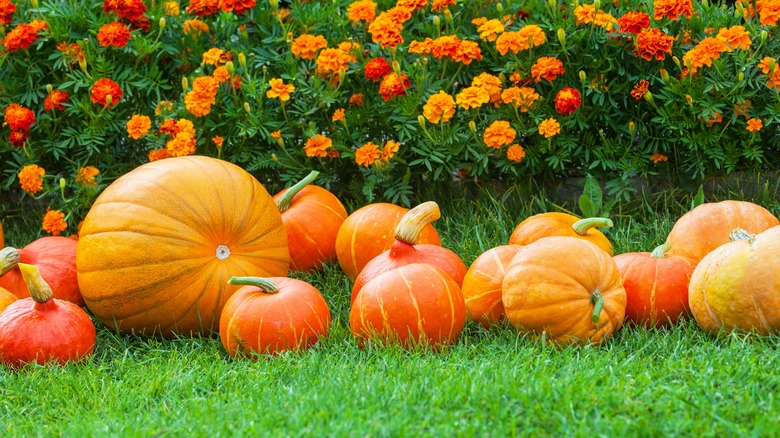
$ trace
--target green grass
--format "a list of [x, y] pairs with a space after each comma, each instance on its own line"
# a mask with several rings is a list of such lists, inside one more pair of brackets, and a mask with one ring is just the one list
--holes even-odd
[[[307, 352], [256, 361], [234, 360], [227, 356], [217, 338], [145, 339], [121, 335], [99, 326], [95, 355], [87, 364], [62, 367], [31, 366], [16, 372], [0, 370], [0, 436], [64, 435], [179, 436], [246, 435], [429, 436], [561, 436], [670, 436], [777, 436], [780, 430], [780, 337], [724, 336], [715, 338], [704, 333], [690, 320], [670, 329], [654, 330], [627, 326], [602, 346], [554, 348], [522, 336], [506, 325], [487, 330], [470, 323], [457, 343], [440, 351], [406, 352], [397, 348], [358, 348], [348, 332], [350, 282], [334, 264], [320, 273], [299, 276], [321, 289], [332, 310], [333, 326], [329, 338]], [[444, 217], [436, 224], [445, 245], [459, 253], [468, 265], [485, 249], [506, 242], [515, 224], [532, 213], [556, 208], [542, 197], [512, 190], [492, 196], [480, 195], [477, 200], [446, 201], [442, 206]], [[689, 203], [691, 198], [668, 193], [617, 206], [612, 216], [617, 226], [608, 232], [617, 253], [649, 249], [662, 242], [673, 224]], [[756, 200], [780, 214], [780, 201], [771, 194]]]

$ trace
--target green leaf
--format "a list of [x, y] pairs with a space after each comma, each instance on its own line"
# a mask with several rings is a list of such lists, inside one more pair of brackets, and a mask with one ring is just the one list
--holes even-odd
[[697, 193], [693, 199], [691, 203], [691, 209], [692, 209], [704, 203], [705, 202], [705, 198], [703, 190], [703, 185], [700, 185], [700, 186]]
[[596, 180], [592, 175], [588, 174], [582, 194], [579, 199], [579, 205], [584, 217], [594, 217], [598, 215], [602, 207], [602, 192], [598, 182]]

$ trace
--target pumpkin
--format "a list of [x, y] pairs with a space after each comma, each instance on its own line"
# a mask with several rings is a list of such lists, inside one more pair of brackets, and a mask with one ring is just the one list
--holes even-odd
[[566, 236], [580, 238], [595, 244], [609, 254], [613, 255], [612, 245], [607, 238], [597, 227], [613, 227], [611, 219], [598, 217], [581, 219], [567, 213], [555, 212], [536, 214], [527, 218], [515, 227], [509, 239], [509, 244], [527, 245], [544, 237], [555, 236]]
[[774, 227], [755, 236], [743, 230], [735, 230], [732, 234], [733, 241], [720, 246], [705, 256], [695, 268], [689, 284], [689, 303], [691, 311], [698, 325], [704, 330], [711, 333], [738, 331], [753, 332], [765, 335], [780, 333], [780, 260], [780, 227]]
[[[408, 209], [388, 203], [375, 203], [364, 206], [349, 215], [340, 228], [336, 239], [336, 250], [338, 261], [342, 269], [351, 280], [355, 280], [358, 274], [369, 261], [386, 250], [391, 248], [395, 241], [394, 230]], [[418, 243], [426, 244], [441, 245], [440, 237], [432, 225], [428, 225], [422, 231]]]
[[410, 263], [427, 263], [439, 267], [452, 276], [452, 277], [460, 287], [467, 270], [465, 265], [457, 254], [450, 250], [437, 245], [427, 244], [419, 244], [420, 236], [424, 229], [434, 221], [440, 218], [440, 208], [434, 201], [428, 201], [417, 206], [407, 212], [401, 219], [395, 229], [395, 241], [391, 248], [378, 255], [367, 263], [356, 278], [352, 289], [351, 300], [353, 302], [357, 294], [367, 281], [374, 278], [382, 273]]
[[462, 284], [462, 291], [465, 301], [467, 316], [470, 320], [476, 321], [486, 328], [497, 323], [505, 317], [502, 299], [502, 283], [508, 267], [514, 257], [523, 247], [519, 245], [501, 245], [488, 250], [475, 259], [468, 269]]
[[233, 277], [228, 283], [235, 285], [244, 285], [227, 301], [220, 318], [220, 336], [223, 346], [230, 356], [240, 356], [275, 355], [285, 351], [296, 351], [307, 348], [326, 336], [330, 325], [330, 312], [327, 304], [318, 290], [304, 281], [282, 277], [263, 278], [255, 277]]
[[175, 335], [208, 334], [218, 329], [220, 313], [226, 301], [237, 288], [226, 283], [231, 277], [251, 275], [267, 276], [284, 276], [288, 273], [289, 259], [286, 233], [277, 207], [264, 187], [251, 175], [236, 165], [218, 159], [201, 156], [189, 156], [164, 159], [145, 164], [115, 180], [97, 199], [84, 219], [77, 247], [78, 281], [87, 306], [101, 323], [125, 333]]
[[668, 242], [657, 247], [651, 252], [638, 252], [626, 253], [615, 256], [614, 260], [622, 277], [627, 296], [626, 309], [626, 320], [650, 327], [659, 327], [676, 323], [680, 318], [689, 313], [688, 300], [688, 285], [696, 263], [691, 259], [680, 256], [671, 256], [666, 253], [671, 246]]
[[626, 295], [620, 274], [614, 261], [603, 249], [584, 239], [562, 236], [554, 236], [538, 240], [528, 245], [515, 256], [508, 268], [502, 284], [502, 298], [507, 318], [518, 331], [542, 338], [559, 345], [578, 343], [599, 343], [611, 336], [621, 327], [625, 315]]
[[361, 346], [370, 341], [384, 345], [398, 344], [405, 348], [412, 348], [418, 346], [429, 346], [438, 347], [454, 342], [462, 331], [465, 323], [465, 304], [460, 288], [452, 277], [440, 268], [429, 264], [411, 263], [383, 273], [367, 282], [359, 292], [351, 308], [349, 324], [351, 333]]
[[77, 241], [69, 238], [60, 236], [48, 236], [37, 239], [19, 250], [8, 246], [0, 251], [0, 286], [10, 291], [20, 298], [25, 298], [31, 296], [21, 272], [17, 267], [18, 263], [31, 264], [37, 266], [44, 279], [53, 291], [55, 298], [72, 302], [83, 307], [85, 303], [82, 297], [78, 283], [76, 264]]
[[0, 313], [7, 307], [14, 302], [18, 300], [18, 297], [5, 289], [0, 287]]
[[35, 362], [39, 364], [55, 363], [63, 365], [70, 361], [81, 362], [92, 355], [96, 339], [96, 330], [90, 317], [81, 307], [70, 302], [53, 298], [53, 292], [43, 279], [35, 265], [20, 264], [19, 268], [28, 284], [31, 297], [17, 300], [0, 313], [0, 362], [11, 368], [18, 368], [27, 363]]
[[0, 222], [0, 248], [4, 247], [5, 246], [4, 239], [4, 233], [3, 229], [2, 222]]
[[691, 258], [697, 263], [707, 254], [721, 245], [730, 242], [730, 233], [737, 228], [743, 229], [750, 233], [756, 234], [780, 224], [777, 218], [764, 207], [750, 202], [728, 200], [719, 202], [701, 204], [685, 214], [676, 221], [666, 240], [672, 245], [670, 254]]
[[307, 272], [320, 268], [325, 262], [336, 259], [336, 238], [341, 225], [347, 217], [346, 210], [338, 198], [326, 189], [309, 184], [320, 174], [313, 170], [308, 176], [293, 186], [278, 193], [273, 198], [278, 206], [287, 234], [292, 270]]

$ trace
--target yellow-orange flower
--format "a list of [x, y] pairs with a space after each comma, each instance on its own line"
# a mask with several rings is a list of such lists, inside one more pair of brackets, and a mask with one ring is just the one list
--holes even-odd
[[164, 113], [167, 113], [173, 110], [173, 102], [164, 100], [159, 102], [155, 108], [155, 115], [160, 115]]
[[160, 149], [156, 149], [149, 151], [148, 158], [149, 162], [152, 162], [171, 157], [169, 153], [167, 148], [158, 148]]
[[477, 29], [477, 32], [479, 32], [480, 39], [485, 40], [491, 42], [495, 41], [499, 34], [503, 33], [505, 30], [503, 23], [496, 19], [491, 19], [480, 25]]
[[751, 132], [757, 132], [761, 130], [763, 126], [762, 120], [757, 118], [752, 118], [748, 120], [747, 121], [747, 125], [746, 129]]
[[132, 116], [130, 120], [126, 124], [127, 131], [129, 137], [136, 140], [147, 134], [151, 126], [151, 119], [144, 115], [136, 115], [138, 114]]
[[432, 53], [433, 44], [433, 40], [427, 36], [424, 41], [412, 41], [407, 49], [408, 53], [423, 55], [427, 55]]
[[330, 73], [336, 75], [349, 69], [348, 63], [352, 61], [353, 57], [348, 53], [338, 48], [326, 48], [320, 52], [316, 59], [316, 72], [326, 74]]
[[100, 27], [97, 35], [97, 39], [100, 45], [104, 47], [114, 46], [115, 47], [122, 48], [126, 46], [131, 36], [129, 28], [120, 22], [111, 22], [113, 23], [106, 24]]
[[631, 96], [637, 100], [643, 99], [644, 94], [648, 91], [649, 85], [649, 81], [645, 80], [641, 80], [637, 82], [630, 93]]
[[215, 66], [219, 65], [220, 62], [224, 53], [223, 49], [215, 48], [211, 48], [202, 54], [202, 63]]
[[455, 115], [455, 102], [452, 96], [442, 90], [435, 94], [430, 96], [423, 107], [423, 115], [431, 123], [435, 124], [448, 122]]
[[719, 58], [721, 52], [729, 52], [733, 50], [724, 42], [712, 37], [707, 37], [700, 42], [692, 49], [687, 52], [683, 57], [683, 63], [689, 70], [689, 74], [694, 74], [697, 70], [703, 66], [712, 66], [712, 61]]
[[355, 152], [355, 160], [357, 164], [361, 166], [368, 167], [378, 160], [381, 155], [379, 148], [379, 146], [372, 142], [368, 142], [359, 148]]
[[278, 130], [270, 133], [270, 136], [276, 140], [278, 141], [282, 139], [281, 131], [279, 130]]
[[214, 136], [213, 138], [212, 136], [212, 141], [218, 149], [221, 149], [223, 146], [224, 141], [223, 137], [219, 136]]
[[174, 1], [166, 1], [168, 2], [163, 2], [163, 4], [164, 10], [166, 15], [171, 16], [178, 16], [180, 13], [180, 8], [178, 3]]
[[334, 122], [345, 121], [345, 112], [344, 108], [339, 108], [334, 111], [334, 112], [332, 116], [332, 122]]
[[396, 96], [406, 96], [406, 89], [411, 86], [411, 82], [405, 73], [398, 74], [395, 72], [391, 72], [384, 77], [380, 83], [379, 92], [383, 100], [387, 101]]
[[526, 50], [546, 43], [546, 36], [540, 27], [536, 25], [527, 25], [517, 31], [513, 32], [505, 32], [498, 36], [496, 40], [496, 48], [501, 55], [506, 55], [509, 51], [515, 54], [522, 50]]
[[223, 65], [216, 68], [212, 74], [212, 78], [213, 76], [219, 83], [223, 83], [228, 81], [230, 78], [230, 74], [226, 66]]
[[[767, 26], [774, 26], [780, 19], [780, 3], [776, 0], [758, 0], [756, 3], [756, 8], [759, 14], [760, 24]], [[747, 11], [753, 11], [752, 2], [748, 2], [748, 6], [744, 9]]]
[[376, 17], [376, 10], [377, 4], [371, 0], [359, 0], [350, 4], [347, 11], [348, 19], [353, 22], [363, 21], [370, 24]]
[[33, 164], [31, 165], [24, 166], [18, 174], [19, 181], [22, 189], [31, 194], [35, 194], [42, 190], [43, 181], [42, 176], [45, 175], [45, 170], [37, 165]]
[[749, 50], [752, 43], [749, 34], [751, 33], [742, 26], [733, 26], [730, 28], [721, 28], [717, 34], [716, 38], [726, 43], [733, 49]]
[[304, 148], [307, 157], [328, 157], [328, 151], [332, 146], [332, 140], [325, 136], [320, 134], [316, 135], [308, 139]]
[[349, 97], [350, 98], [348, 103], [359, 107], [363, 106], [364, 102], [364, 95], [361, 93], [356, 93]]
[[381, 161], [388, 163], [394, 156], [398, 151], [400, 147], [400, 143], [392, 140], [388, 140], [383, 147], [381, 157]]
[[507, 150], [507, 159], [514, 162], [520, 162], [524, 158], [526, 154], [523, 148], [518, 144], [512, 144]]
[[560, 124], [556, 119], [552, 118], [548, 118], [541, 122], [538, 126], [538, 132], [546, 138], [550, 138], [560, 133]]
[[512, 143], [516, 136], [516, 130], [512, 128], [509, 122], [504, 120], [497, 120], [492, 123], [485, 131], [483, 135], [483, 140], [488, 147], [499, 149], [503, 145], [507, 145]]
[[668, 157], [659, 153], [654, 153], [650, 158], [651, 161], [655, 164], [659, 163], [660, 162], [664, 162], [668, 161]]
[[327, 41], [324, 37], [320, 35], [302, 34], [293, 41], [291, 47], [291, 51], [293, 55], [302, 59], [308, 59], [312, 60], [315, 59], [317, 52], [327, 46]]
[[436, 11], [440, 11], [448, 6], [456, 4], [456, 0], [433, 0], [431, 4], [431, 10]]
[[671, 54], [674, 37], [668, 35], [661, 30], [656, 28], [646, 28], [636, 35], [636, 55], [641, 57], [646, 60], [650, 61], [654, 58], [658, 60], [664, 60], [666, 53]]
[[95, 187], [97, 183], [95, 179], [100, 173], [99, 169], [93, 166], [87, 166], [79, 168], [75, 181], [85, 186]]
[[654, 19], [660, 20], [666, 17], [672, 20], [676, 19], [681, 15], [690, 18], [693, 12], [692, 0], [655, 0], [653, 4], [654, 10]]
[[187, 132], [179, 132], [175, 137], [167, 142], [166, 146], [169, 156], [174, 157], [193, 155], [196, 149], [196, 140]]
[[282, 101], [286, 101], [290, 99], [290, 93], [294, 92], [295, 88], [293, 84], [284, 84], [283, 80], [279, 78], [274, 78], [269, 81], [270, 88], [266, 91], [266, 96], [269, 98], [278, 98]]
[[564, 73], [564, 68], [562, 62], [555, 58], [551, 57], [540, 57], [532, 67], [531, 72], [535, 82], [539, 82], [543, 79], [550, 81], [554, 80], [558, 75]]
[[474, 60], [478, 61], [482, 60], [481, 48], [476, 41], [461, 40], [454, 55], [452, 57], [453, 61], [468, 65]]
[[471, 86], [483, 88], [487, 91], [490, 97], [490, 102], [494, 103], [501, 101], [502, 84], [501, 79], [486, 72], [483, 72], [472, 79]]
[[202, 34], [208, 34], [210, 31], [208, 25], [202, 21], [195, 19], [185, 20], [182, 26], [182, 30], [185, 35], [196, 37], [200, 36]]
[[614, 24], [617, 24], [617, 19], [613, 16], [600, 9], [597, 11], [594, 4], [583, 4], [576, 7], [574, 12], [575, 16], [575, 24], [591, 24], [611, 30]]
[[490, 102], [490, 95], [488, 91], [481, 87], [471, 86], [463, 89], [456, 97], [456, 102], [462, 109], [479, 108], [484, 104]]
[[456, 55], [461, 42], [460, 38], [454, 35], [446, 35], [435, 39], [431, 44], [431, 53], [435, 58], [440, 59], [446, 57], [452, 58]]
[[736, 117], [746, 117], [749, 115], [749, 111], [753, 103], [747, 99], [740, 102], [735, 102], [733, 106], [733, 112]]
[[522, 112], [527, 112], [541, 96], [532, 88], [528, 87], [510, 87], [502, 92], [501, 97], [503, 102], [507, 104], [512, 103]]
[[52, 210], [47, 207], [47, 211], [44, 215], [42, 223], [42, 229], [46, 232], [54, 236], [57, 236], [67, 229], [67, 223], [65, 220], [65, 215], [59, 210]]
[[403, 27], [403, 23], [395, 21], [387, 12], [381, 12], [369, 26], [368, 30], [372, 37], [372, 41], [376, 43], [380, 43], [383, 48], [390, 47], [394, 47], [403, 42], [401, 31]]
[[211, 106], [216, 103], [216, 95], [219, 87], [219, 83], [213, 76], [203, 76], [195, 78], [192, 90], [185, 95], [185, 106], [188, 112], [197, 117], [201, 117], [209, 114], [211, 110]]

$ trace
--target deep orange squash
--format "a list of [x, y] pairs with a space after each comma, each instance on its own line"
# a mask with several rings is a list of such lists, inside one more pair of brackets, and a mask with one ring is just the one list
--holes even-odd
[[428, 264], [412, 263], [386, 272], [371, 280], [363, 286], [352, 305], [350, 313], [350, 330], [360, 346], [368, 342], [373, 342], [385, 345], [397, 343], [405, 348], [412, 348], [418, 346], [439, 346], [454, 342], [462, 331], [465, 323], [465, 305], [460, 288], [450, 275], [439, 268]]
[[591, 218], [581, 219], [567, 213], [555, 212], [536, 214], [527, 218], [515, 227], [509, 239], [509, 244], [527, 245], [544, 237], [555, 236], [567, 236], [583, 239], [595, 244], [611, 255], [613, 255], [612, 245], [605, 235], [599, 231], [596, 227], [612, 227], [612, 221], [607, 218]]
[[220, 314], [225, 303], [236, 288], [226, 283], [233, 276], [284, 276], [288, 273], [289, 259], [286, 233], [277, 206], [263, 186], [251, 175], [234, 164], [202, 155], [166, 159], [144, 164], [113, 182], [97, 199], [83, 222], [77, 248], [78, 281], [87, 306], [100, 321], [123, 332], [174, 334], [207, 334], [218, 329]]
[[669, 254], [687, 257], [692, 259], [697, 263], [707, 254], [721, 245], [730, 242], [730, 233], [737, 228], [743, 229], [750, 233], [756, 234], [780, 224], [777, 218], [770, 212], [760, 205], [744, 201], [727, 200], [719, 202], [701, 204], [685, 214], [676, 221], [667, 239], [672, 246]]
[[508, 267], [512, 260], [523, 247], [519, 245], [502, 245], [488, 250], [479, 256], [470, 266], [463, 280], [462, 289], [468, 318], [479, 323], [486, 328], [497, 323], [505, 317], [502, 299], [502, 283]]
[[[395, 241], [394, 230], [408, 209], [388, 203], [373, 203], [365, 206], [350, 214], [339, 229], [336, 242], [336, 252], [340, 266], [350, 279], [354, 280], [366, 264], [372, 259], [384, 251], [391, 248]], [[425, 244], [442, 245], [437, 232], [432, 225], [427, 225], [420, 236], [418, 243]]]
[[326, 302], [318, 290], [304, 281], [283, 277], [264, 278], [252, 277], [234, 277], [228, 283], [235, 285], [244, 285], [227, 302], [220, 317], [220, 336], [223, 346], [230, 356], [251, 357], [255, 358], [259, 355], [275, 355], [285, 351], [297, 351], [309, 347], [327, 335], [330, 324], [330, 312]]
[[421, 204], [408, 211], [401, 219], [395, 229], [395, 241], [390, 249], [381, 253], [367, 263], [356, 278], [352, 289], [351, 302], [355, 299], [360, 289], [370, 280], [385, 272], [407, 264], [416, 263], [425, 263], [440, 267], [452, 277], [460, 287], [467, 270], [465, 265], [456, 253], [439, 245], [423, 244], [419, 243], [421, 232], [434, 221], [440, 218], [440, 208], [433, 200]]
[[18, 300], [18, 297], [5, 289], [0, 287], [0, 312], [14, 302]]
[[528, 245], [515, 256], [507, 270], [502, 286], [502, 297], [507, 318], [517, 330], [562, 345], [574, 343], [599, 343], [614, 334], [621, 326], [625, 315], [626, 295], [619, 272], [612, 258], [603, 249], [583, 239], [563, 236], [554, 236], [538, 240]]
[[710, 333], [738, 331], [759, 333], [764, 335], [780, 333], [780, 225], [756, 235], [751, 234], [743, 230], [737, 230], [732, 234], [734, 241], [722, 245], [707, 254], [699, 263], [693, 273], [689, 286], [689, 304], [694, 317], [701, 328]]
[[3, 229], [2, 222], [0, 222], [0, 248], [4, 247], [5, 246], [4, 239], [4, 233]]
[[649, 252], [626, 253], [615, 256], [614, 260], [622, 277], [627, 296], [626, 311], [626, 320], [649, 327], [658, 327], [675, 324], [679, 319], [689, 313], [688, 298], [688, 285], [696, 264], [693, 260], [685, 257], [668, 255], [667, 252], [671, 246], [668, 242]]

